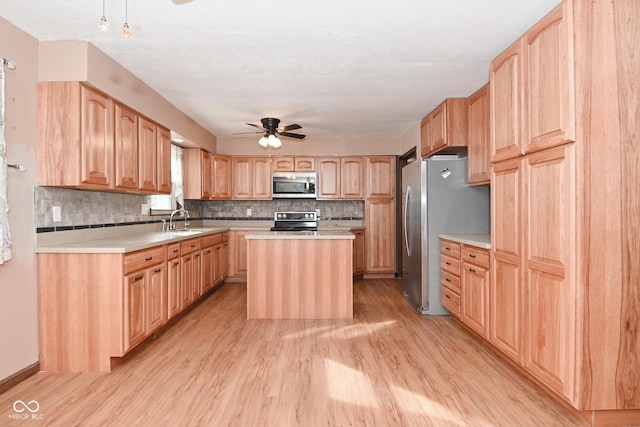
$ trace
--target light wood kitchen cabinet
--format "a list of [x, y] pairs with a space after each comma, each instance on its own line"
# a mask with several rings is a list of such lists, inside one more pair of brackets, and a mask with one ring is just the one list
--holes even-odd
[[396, 171], [396, 158], [393, 156], [372, 156], [365, 158], [365, 196], [367, 199], [380, 198], [395, 198], [396, 188], [396, 183], [395, 179]]
[[181, 304], [181, 310], [185, 309], [194, 302], [201, 293], [201, 284], [200, 243], [200, 239], [196, 238], [181, 242]]
[[232, 162], [230, 156], [215, 154], [212, 157], [212, 170], [211, 174], [213, 182], [212, 187], [212, 199], [221, 200], [227, 200], [232, 198]]
[[523, 68], [522, 39], [519, 39], [492, 61], [490, 69], [490, 110], [491, 160], [495, 162], [509, 159], [520, 156], [524, 153], [522, 141], [524, 132], [522, 128], [524, 116], [523, 89], [522, 80]]
[[460, 282], [461, 266], [460, 258], [461, 248], [461, 244], [449, 240], [441, 239], [440, 244], [441, 291], [440, 293], [441, 303], [444, 308], [448, 310], [451, 315], [460, 318], [461, 314], [461, 304], [460, 300], [461, 288]]
[[364, 220], [365, 226], [365, 270], [366, 274], [390, 275], [395, 274], [396, 266], [396, 236], [395, 217], [396, 213], [395, 200], [395, 174], [396, 158], [392, 156], [373, 156], [365, 158], [365, 201], [364, 206], [365, 216]]
[[421, 124], [421, 157], [427, 157], [432, 151], [433, 144], [432, 121], [431, 115], [428, 115], [422, 119]]
[[250, 200], [271, 199], [271, 160], [267, 157], [233, 157], [233, 200]]
[[365, 271], [365, 230], [353, 230], [352, 232], [355, 236], [354, 242], [353, 259], [353, 275], [362, 275]]
[[114, 188], [114, 110], [113, 101], [105, 95], [78, 82], [41, 82], [37, 85], [39, 89], [38, 119], [39, 125], [38, 148], [38, 185], [72, 187], [96, 190], [109, 190]]
[[467, 98], [448, 98], [427, 116], [421, 123], [421, 153], [423, 157], [431, 155], [450, 147], [467, 147]]
[[157, 162], [157, 190], [159, 193], [170, 194], [172, 190], [171, 169], [171, 136], [169, 130], [161, 126], [157, 126], [157, 135], [158, 139], [157, 146], [158, 153]]
[[575, 100], [574, 35], [572, 21], [573, 1], [565, 1], [542, 19], [527, 32], [523, 38], [524, 80], [524, 97], [526, 120], [525, 119], [524, 151], [528, 153], [575, 141]]
[[489, 251], [485, 249], [474, 247], [466, 244], [462, 244], [461, 253], [462, 266], [461, 267], [461, 306], [460, 317], [463, 323], [485, 338], [489, 339], [489, 279], [490, 275], [489, 270]]
[[467, 139], [468, 145], [468, 181], [469, 185], [482, 185], [490, 183], [490, 168], [491, 164], [490, 141], [490, 123], [489, 112], [490, 108], [489, 91], [489, 85], [487, 84], [471, 95], [468, 99], [468, 135]]
[[201, 270], [202, 294], [206, 293], [224, 280], [225, 269], [222, 263], [225, 261], [223, 251], [226, 242], [223, 242], [224, 235], [222, 233], [201, 237]]
[[116, 188], [133, 190], [138, 189], [138, 168], [139, 164], [138, 157], [138, 116], [136, 112], [121, 104], [116, 102], [114, 105], [115, 118], [114, 122], [115, 128], [115, 184]]
[[182, 275], [180, 255], [180, 243], [174, 243], [167, 246], [167, 293], [168, 311], [167, 316], [170, 320], [181, 312], [181, 290], [182, 289], [181, 280]]
[[317, 180], [317, 195], [318, 199], [341, 199], [341, 161], [339, 157], [318, 157], [317, 162], [318, 173]]
[[45, 186], [59, 186], [101, 191], [110, 191], [147, 194], [151, 193], [170, 192], [170, 188], [158, 187], [158, 163], [170, 158], [170, 152], [160, 160], [157, 137], [159, 127], [128, 107], [114, 101], [108, 96], [79, 82], [39, 82], [38, 87], [39, 102], [38, 106], [39, 124], [38, 147], [38, 184]]
[[229, 267], [229, 277], [239, 278], [246, 277], [247, 273], [247, 243], [244, 235], [251, 233], [251, 230], [232, 230], [229, 234], [229, 254], [230, 258]]
[[310, 157], [277, 156], [272, 158], [272, 172], [288, 172], [292, 171], [305, 172], [315, 172], [315, 157]]
[[207, 151], [199, 149], [189, 149], [183, 149], [184, 179], [184, 186], [183, 190], [185, 199], [210, 199], [212, 194], [212, 155]]
[[155, 249], [144, 250], [125, 255], [124, 260], [124, 322], [122, 354], [139, 343], [165, 323], [167, 319], [166, 296], [165, 247], [153, 248]]
[[152, 192], [156, 192], [157, 188], [157, 184], [158, 172], [157, 168], [158, 154], [158, 138], [155, 123], [143, 117], [139, 117], [138, 122], [139, 174], [139, 189], [145, 191]]
[[520, 364], [523, 364], [523, 341], [522, 337], [523, 307], [523, 253], [522, 248], [524, 235], [523, 183], [523, 158], [517, 158], [493, 164], [492, 174], [491, 209], [492, 214], [491, 219], [492, 240], [491, 245], [490, 308], [490, 341], [504, 353]]
[[360, 157], [322, 157], [317, 159], [318, 169], [318, 199], [349, 199], [360, 200], [364, 198], [364, 158]]

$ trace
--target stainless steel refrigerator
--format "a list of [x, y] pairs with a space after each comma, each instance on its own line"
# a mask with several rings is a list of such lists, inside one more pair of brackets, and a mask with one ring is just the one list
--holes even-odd
[[452, 234], [490, 233], [490, 204], [489, 188], [484, 186], [467, 186], [467, 159], [448, 156], [442, 156], [431, 159], [414, 161], [403, 167], [401, 176], [402, 190], [402, 276], [405, 298], [424, 315], [444, 315], [448, 313], [440, 303], [440, 254], [439, 235], [443, 233]]

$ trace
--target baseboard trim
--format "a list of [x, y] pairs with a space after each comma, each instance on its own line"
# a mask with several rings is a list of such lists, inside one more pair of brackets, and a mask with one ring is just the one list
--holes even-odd
[[364, 279], [391, 279], [396, 278], [394, 273], [366, 273], [362, 275]]
[[0, 394], [1, 394], [7, 391], [23, 381], [39, 372], [40, 372], [40, 363], [39, 361], [31, 365], [0, 381]]

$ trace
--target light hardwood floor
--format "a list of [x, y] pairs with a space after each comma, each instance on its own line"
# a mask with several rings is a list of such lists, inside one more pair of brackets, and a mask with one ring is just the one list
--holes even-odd
[[[236, 283], [223, 285], [165, 333], [107, 374], [85, 373], [40, 373], [0, 395], [0, 425], [109, 426], [279, 426], [565, 426], [582, 425], [579, 420], [478, 342], [448, 317], [420, 317], [402, 297], [400, 280], [365, 280], [354, 283], [354, 320], [246, 320], [246, 285]], [[11, 419], [16, 400], [39, 402], [38, 420]]]

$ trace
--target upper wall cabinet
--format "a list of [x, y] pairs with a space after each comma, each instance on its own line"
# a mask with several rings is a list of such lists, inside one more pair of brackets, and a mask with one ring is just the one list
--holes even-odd
[[233, 199], [240, 200], [252, 200], [256, 199], [260, 200], [271, 199], [271, 159], [267, 157], [233, 157], [233, 169]]
[[318, 199], [353, 199], [360, 200], [364, 198], [363, 182], [364, 166], [364, 158], [360, 157], [321, 157], [317, 159], [318, 169]]
[[212, 192], [212, 178], [211, 180], [212, 164], [211, 159], [212, 155], [208, 152], [197, 148], [189, 148], [183, 150], [184, 176], [184, 199], [210, 199]]
[[[58, 186], [107, 191], [121, 191], [147, 193], [170, 192], [170, 188], [158, 189], [158, 164], [167, 161], [158, 159], [157, 135], [159, 127], [154, 123], [139, 116], [136, 112], [114, 101], [106, 95], [79, 82], [39, 82], [38, 185]], [[170, 163], [170, 149], [166, 155]]]
[[574, 43], [572, 7], [573, 2], [565, 1], [540, 21], [522, 37], [496, 58], [491, 64], [490, 77], [492, 162], [500, 161], [570, 142], [575, 141], [575, 114]]
[[232, 161], [230, 156], [217, 154], [212, 156], [212, 170], [211, 174], [213, 182], [212, 185], [212, 199], [227, 200], [232, 198]]
[[422, 157], [426, 157], [450, 147], [463, 147], [467, 146], [467, 98], [448, 98], [439, 106], [423, 119], [421, 126], [421, 153]]
[[281, 156], [277, 156], [272, 158], [272, 172], [287, 172], [296, 171], [315, 172], [315, 157], [301, 157]]
[[157, 147], [158, 152], [157, 153], [157, 188], [158, 192], [163, 193], [170, 194], [172, 190], [171, 171], [171, 136], [169, 130], [158, 125], [157, 130], [157, 136], [158, 140]]
[[489, 184], [490, 180], [490, 146], [489, 99], [489, 85], [487, 84], [471, 95], [468, 99], [468, 181], [469, 185], [476, 185]]

